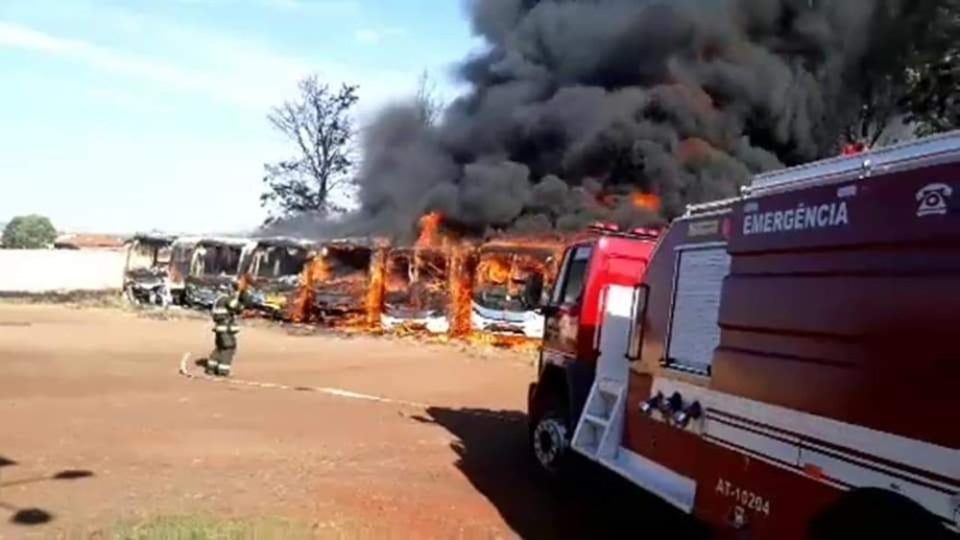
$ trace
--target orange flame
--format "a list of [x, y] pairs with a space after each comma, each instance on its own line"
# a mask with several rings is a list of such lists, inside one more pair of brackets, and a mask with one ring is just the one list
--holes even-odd
[[366, 325], [371, 330], [379, 330], [381, 323], [381, 314], [382, 316], [386, 281], [387, 264], [386, 249], [379, 249], [374, 252], [370, 268], [369, 280], [365, 303], [366, 313]]
[[419, 219], [420, 233], [415, 246], [419, 247], [437, 246], [440, 242], [440, 227], [443, 221], [443, 214], [439, 212], [430, 212]]
[[321, 253], [317, 253], [305, 264], [299, 280], [300, 285], [296, 296], [290, 308], [290, 320], [295, 323], [304, 323], [309, 321], [311, 317], [311, 308], [314, 297], [314, 289], [316, 284], [331, 278], [332, 272], [329, 263]]
[[[484, 347], [525, 351], [536, 351], [540, 341], [518, 336], [489, 335], [473, 332], [471, 322], [474, 288], [486, 284], [507, 285], [511, 296], [518, 294], [525, 278], [531, 271], [543, 274], [548, 284], [555, 279], [558, 262], [565, 243], [562, 239], [529, 238], [492, 241], [504, 253], [482, 258], [484, 262], [480, 264], [477, 246], [450, 237], [441, 231], [443, 216], [437, 212], [421, 218], [421, 229], [416, 248], [392, 250], [384, 244], [373, 251], [368, 270], [360, 280], [354, 276], [337, 278], [334, 274], [331, 260], [318, 254], [304, 267], [296, 300], [289, 304], [293, 322], [309, 322], [316, 289], [323, 281], [336, 280], [335, 286], [346, 288], [363, 301], [364, 311], [330, 322], [335, 329], [347, 332], [379, 332], [385, 302], [391, 293], [405, 292], [402, 298], [414, 308], [433, 306], [442, 297], [450, 323], [450, 332], [443, 336], [432, 335], [418, 324], [403, 326], [394, 332], [399, 336], [412, 336], [425, 341], [442, 343], [457, 340]], [[552, 252], [549, 256], [535, 255], [529, 249]]]
[[[389, 258], [385, 264], [385, 274], [386, 272], [384, 287], [387, 292], [397, 292], [405, 290], [409, 285], [409, 267], [402, 265], [398, 258]], [[412, 261], [407, 261], [407, 264], [412, 264]]]
[[328, 258], [322, 255], [315, 258], [311, 266], [312, 272], [313, 272], [312, 277], [313, 282], [316, 283], [327, 281], [331, 279], [333, 274]]
[[637, 208], [654, 212], [659, 212], [661, 207], [661, 201], [660, 197], [654, 194], [650, 193], [636, 192], [631, 195], [631, 203]]
[[450, 320], [450, 338], [464, 338], [470, 335], [471, 329], [472, 297], [473, 293], [472, 250], [466, 246], [457, 246], [453, 251], [450, 264], [449, 279], [449, 289], [451, 309], [449, 314]]
[[507, 284], [510, 280], [512, 272], [511, 266], [501, 258], [490, 257], [485, 259], [478, 265], [477, 276], [479, 281], [486, 283], [498, 284], [499, 285]]

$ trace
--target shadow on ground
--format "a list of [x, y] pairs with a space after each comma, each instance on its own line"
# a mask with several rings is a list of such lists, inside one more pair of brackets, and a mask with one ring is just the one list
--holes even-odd
[[552, 484], [537, 476], [526, 449], [527, 426], [525, 414], [514, 411], [496, 411], [477, 409], [455, 409], [432, 407], [427, 410], [425, 416], [414, 416], [415, 420], [441, 425], [459, 439], [451, 445], [458, 456], [457, 466], [470, 481], [498, 510], [508, 525], [523, 538], [641, 537], [660, 533], [669, 534], [671, 538], [694, 538], [707, 537], [701, 527], [689, 517], [663, 502], [637, 489], [616, 475], [586, 461], [577, 463], [570, 478], [561, 485]]
[[[12, 514], [9, 520], [12, 524], [27, 526], [41, 525], [54, 520], [54, 515], [45, 509], [34, 507], [19, 507], [0, 498], [0, 510], [4, 510]], [[50, 475], [36, 476], [10, 480], [4, 480], [0, 477], [0, 497], [2, 497], [2, 488], [51, 481], [69, 481], [92, 477], [93, 472], [85, 470], [65, 470]], [[0, 455], [0, 472], [19, 464], [13, 460]]]

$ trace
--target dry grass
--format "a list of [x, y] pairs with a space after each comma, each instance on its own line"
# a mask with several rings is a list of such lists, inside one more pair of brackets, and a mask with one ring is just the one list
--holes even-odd
[[57, 304], [80, 308], [122, 308], [129, 306], [119, 290], [105, 290], [103, 291], [55, 291], [39, 293], [0, 292], [0, 301], [8, 303], [21, 304]]

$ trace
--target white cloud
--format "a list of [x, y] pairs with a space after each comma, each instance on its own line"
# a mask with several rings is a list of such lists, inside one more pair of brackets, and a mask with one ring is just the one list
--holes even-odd
[[[20, 133], [11, 141], [22, 140], [22, 150], [0, 154], [0, 168], [38, 187], [0, 203], [0, 210], [27, 208], [51, 189], [63, 190], [59, 178], [83, 179], [73, 183], [84, 186], [56, 200], [68, 201], [50, 211], [66, 224], [103, 228], [171, 226], [200, 230], [228, 218], [236, 221], [229, 226], [253, 225], [263, 217], [256, 200], [261, 188], [262, 163], [284, 157], [290, 147], [271, 130], [264, 117], [269, 108], [295, 95], [297, 80], [312, 72], [336, 86], [342, 81], [359, 85], [358, 123], [363, 128], [377, 109], [389, 101], [413, 95], [419, 72], [333, 62], [301, 52], [286, 54], [254, 38], [233, 35], [214, 28], [199, 27], [141, 12], [103, 8], [98, 5], [69, 15], [70, 26], [57, 19], [50, 24], [0, 19], [0, 55], [24, 54], [30, 65], [62, 67], [67, 62], [88, 72], [77, 78], [75, 69], [55, 69], [63, 75], [58, 83], [72, 94], [86, 96], [86, 104], [104, 105], [103, 136], [93, 138], [90, 124], [75, 124], [57, 133], [65, 151], [72, 149], [72, 159], [22, 159], [23, 155], [43, 156], [39, 142], [46, 136], [41, 128], [30, 141]], [[180, 212], [172, 213], [144, 200], [140, 189], [121, 189], [130, 184], [128, 170], [139, 170], [136, 186], [160, 186], [171, 192], [196, 191]], [[289, 9], [310, 9], [322, 4], [327, 9], [353, 9], [354, 2], [313, 2], [309, 0], [245, 0], [259, 3], [284, 2]], [[370, 27], [380, 40], [405, 33], [401, 28]], [[226, 213], [209, 211], [209, 200], [220, 200], [235, 211]], [[76, 200], [94, 208], [116, 207], [124, 210], [90, 214]], [[139, 130], [157, 119], [163, 119], [161, 130]], [[234, 105], [204, 114], [210, 103]], [[19, 86], [28, 90], [33, 82], [19, 78]], [[241, 0], [190, 0], [197, 2], [228, 2]]]
[[366, 45], [377, 45], [388, 38], [405, 35], [406, 31], [402, 28], [396, 27], [385, 27], [383, 28], [363, 28], [359, 29], [354, 32], [354, 37], [357, 42]]
[[[215, 101], [264, 110], [293, 95], [297, 81], [308, 74], [316, 73], [333, 84], [343, 81], [361, 85], [362, 109], [368, 110], [397, 95], [398, 89], [405, 90], [415, 84], [416, 74], [389, 70], [359, 69], [324, 61], [316, 61], [279, 54], [256, 42], [149, 20], [128, 21], [157, 42], [175, 44], [168, 49], [190, 51], [188, 58], [158, 58], [122, 49], [101, 46], [90, 41], [53, 35], [31, 27], [15, 23], [0, 21], [0, 46], [34, 52], [73, 62], [110, 74], [136, 79], [149, 83], [156, 90], [201, 94]], [[395, 35], [398, 29], [387, 29], [387, 35]]]
[[80, 62], [111, 73], [120, 73], [134, 76], [180, 88], [198, 87], [201, 83], [193, 74], [173, 66], [98, 46], [85, 41], [56, 37], [28, 27], [0, 21], [0, 45], [45, 53]]

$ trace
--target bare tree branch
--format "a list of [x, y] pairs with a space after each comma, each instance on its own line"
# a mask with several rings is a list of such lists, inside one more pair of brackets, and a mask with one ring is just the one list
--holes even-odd
[[437, 86], [427, 71], [423, 71], [418, 80], [418, 84], [416, 94], [414, 99], [419, 112], [424, 123], [431, 126], [440, 120], [440, 116], [446, 105], [438, 95]]
[[355, 136], [352, 112], [358, 100], [356, 86], [344, 84], [336, 91], [312, 76], [300, 81], [298, 99], [274, 108], [268, 116], [271, 125], [293, 143], [297, 150], [297, 156], [284, 161], [265, 165], [265, 191], [261, 196], [261, 204], [283, 215], [312, 212], [324, 215], [342, 210], [330, 201], [333, 194], [351, 184], [353, 168], [352, 147]]

